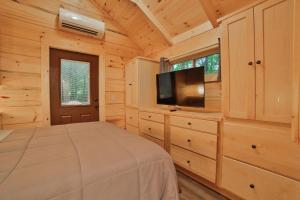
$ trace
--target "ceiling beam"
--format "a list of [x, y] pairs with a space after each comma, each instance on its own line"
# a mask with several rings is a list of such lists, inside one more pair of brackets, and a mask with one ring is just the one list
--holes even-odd
[[208, 21], [195, 27], [190, 30], [187, 31], [177, 35], [172, 38], [173, 43], [175, 44], [188, 39], [205, 32], [210, 30], [214, 28], [213, 27], [210, 21]]
[[214, 28], [215, 28], [219, 25], [217, 21], [216, 11], [215, 10], [211, 2], [211, 0], [199, 0], [205, 12], [208, 17], [209, 20]]
[[138, 6], [141, 10], [148, 18], [156, 27], [163, 35], [168, 42], [168, 43], [172, 45], [173, 43], [173, 41], [171, 35], [169, 33], [159, 21], [147, 7], [143, 2], [142, 0], [130, 0]]

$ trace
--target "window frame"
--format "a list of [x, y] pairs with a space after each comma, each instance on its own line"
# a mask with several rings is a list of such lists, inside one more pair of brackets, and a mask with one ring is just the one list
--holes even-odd
[[[220, 82], [221, 82], [221, 55], [219, 50], [215, 50], [212, 52], [210, 52], [206, 54], [198, 55], [200, 56], [195, 56], [195, 55], [188, 58], [182, 59], [179, 60], [181, 61], [176, 61], [171, 63], [171, 72], [179, 71], [181, 70], [173, 70], [173, 66], [177, 64], [182, 63], [188, 61], [192, 61], [192, 66], [191, 68], [195, 68], [196, 66], [196, 60], [200, 59], [201, 58], [208, 57], [217, 54], [219, 54], [219, 62], [218, 75], [217, 80], [210, 81], [206, 81], [204, 77], [205, 83]], [[189, 69], [191, 69], [190, 68], [186, 68]], [[185, 69], [180, 69], [183, 70]], [[201, 67], [200, 65], [199, 67]], [[205, 77], [205, 74], [204, 75]]]

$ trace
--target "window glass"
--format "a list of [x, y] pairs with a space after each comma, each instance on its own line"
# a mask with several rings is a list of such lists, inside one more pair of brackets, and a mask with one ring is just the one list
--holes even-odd
[[90, 103], [90, 63], [86, 62], [77, 61], [71, 60], [61, 59], [61, 85], [60, 83], [61, 89], [61, 104], [62, 106], [73, 105], [89, 105]]
[[171, 72], [172, 71], [176, 71], [186, 69], [192, 68], [193, 66], [193, 60], [188, 60], [183, 62], [182, 62], [174, 64], [173, 64]]

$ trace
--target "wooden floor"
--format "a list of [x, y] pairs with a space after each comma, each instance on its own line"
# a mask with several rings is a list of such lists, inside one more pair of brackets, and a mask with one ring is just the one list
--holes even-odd
[[177, 172], [178, 176], [178, 180], [181, 191], [182, 191], [180, 195], [180, 200], [226, 200], [228, 199], [210, 189], [196, 182], [187, 176], [179, 172]]

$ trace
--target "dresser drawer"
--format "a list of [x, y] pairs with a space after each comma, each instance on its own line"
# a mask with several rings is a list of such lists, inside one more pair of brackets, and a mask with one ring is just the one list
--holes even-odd
[[153, 137], [145, 134], [143, 134], [143, 137], [157, 144], [163, 148], [164, 148], [164, 141]]
[[138, 111], [137, 109], [127, 108], [126, 109], [126, 124], [129, 124], [133, 126], [138, 127]]
[[139, 135], [139, 129], [136, 127], [132, 126], [128, 124], [126, 124], [126, 130], [130, 133], [137, 135]]
[[192, 131], [194, 130], [187, 129], [171, 126], [170, 129], [171, 143], [175, 145], [179, 146], [197, 153], [207, 156], [211, 158], [216, 159], [217, 143], [217, 136], [215, 135], [210, 134], [197, 131]]
[[222, 164], [222, 181], [221, 186], [226, 189], [245, 199], [254, 200], [286, 200], [299, 199], [300, 193], [300, 182], [290, 179], [280, 175], [249, 165], [229, 158], [224, 157]]
[[159, 123], [146, 120], [140, 120], [140, 129], [142, 133], [146, 134], [161, 140], [164, 140], [164, 124]]
[[290, 136], [290, 128], [263, 124], [250, 123], [230, 122], [224, 122], [224, 131], [223, 154], [229, 157], [262, 167], [280, 174], [300, 180], [300, 146], [292, 142]]
[[140, 112], [140, 118], [142, 119], [149, 120], [157, 122], [164, 123], [164, 115], [162, 114], [157, 113], [145, 112]]
[[215, 134], [217, 134], [218, 130], [218, 123], [214, 121], [203, 120], [190, 118], [180, 117], [175, 116], [171, 116], [170, 119], [170, 124], [176, 126], [184, 128], [189, 128], [189, 129], [201, 131], [210, 133]]
[[175, 163], [184, 168], [212, 182], [215, 182], [216, 174], [216, 161], [212, 159], [208, 158], [192, 152], [173, 145], [171, 147], [171, 155]]

